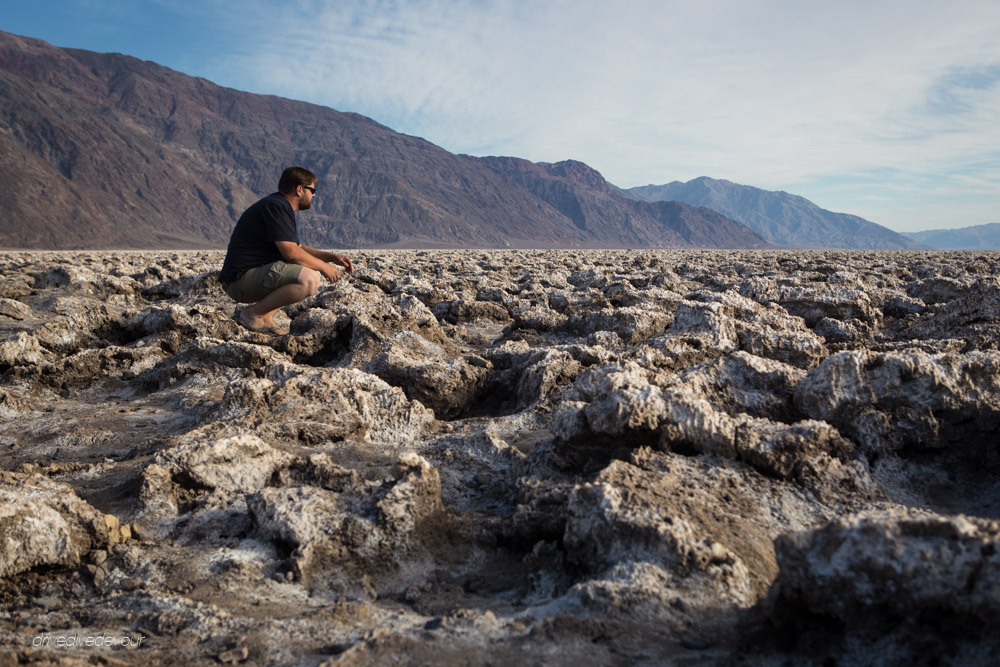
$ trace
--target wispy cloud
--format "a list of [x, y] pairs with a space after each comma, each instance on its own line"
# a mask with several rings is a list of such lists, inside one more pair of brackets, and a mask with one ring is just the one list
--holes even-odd
[[986, 66], [966, 67], [954, 67], [943, 74], [928, 91], [927, 107], [930, 113], [947, 116], [966, 115], [974, 113], [996, 99], [995, 91], [1000, 88], [1000, 63]]
[[[1000, 153], [1000, 9], [993, 0], [947, 3], [925, 0], [847, 1], [823, 4], [783, 0], [709, 0], [699, 3], [641, 0], [458, 1], [450, 0], [361, 0], [332, 3], [298, 0], [281, 4], [251, 0], [236, 10], [220, 0], [205, 0], [200, 11], [217, 16], [222, 52], [201, 74], [233, 86], [307, 100], [368, 115], [398, 131], [418, 135], [455, 152], [516, 155], [534, 160], [580, 159], [600, 170], [612, 183], [628, 186], [708, 175], [773, 189], [812, 188], [805, 196], [823, 194], [822, 184], [856, 173], [893, 175], [883, 183], [868, 181], [889, 191], [910, 181], [939, 181], [959, 190], [969, 183], [950, 175], [963, 172], [997, 194], [993, 211], [981, 210], [975, 215], [1000, 219], [1000, 185], [992, 175], [975, 176], [973, 165], [995, 163]], [[900, 227], [916, 224], [911, 217], [893, 220], [889, 209], [866, 209], [873, 193], [836, 188], [836, 200], [816, 202], [827, 207], [883, 215], [875, 221]]]

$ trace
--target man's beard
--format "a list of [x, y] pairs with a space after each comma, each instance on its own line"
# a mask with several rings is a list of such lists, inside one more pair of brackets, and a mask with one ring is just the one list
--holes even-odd
[[298, 206], [298, 210], [305, 210], [310, 209], [312, 205], [312, 201], [305, 201], [300, 199]]

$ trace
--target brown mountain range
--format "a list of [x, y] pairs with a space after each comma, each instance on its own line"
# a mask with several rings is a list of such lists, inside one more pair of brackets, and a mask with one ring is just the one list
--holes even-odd
[[1, 247], [40, 248], [173, 248], [224, 247], [236, 218], [253, 200], [274, 190], [282, 167], [299, 163], [318, 174], [319, 195], [313, 210], [299, 216], [303, 241], [325, 247], [767, 247], [758, 233], [715, 212], [676, 202], [640, 202], [621, 195], [595, 171], [580, 163], [537, 164], [513, 158], [479, 158], [453, 154], [422, 139], [400, 134], [363, 116], [291, 100], [236, 91], [132, 57], [55, 47], [41, 41], [0, 32], [0, 235]]

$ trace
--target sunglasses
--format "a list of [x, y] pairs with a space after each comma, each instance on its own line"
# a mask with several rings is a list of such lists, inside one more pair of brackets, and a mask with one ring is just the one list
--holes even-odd
[[312, 186], [308, 186], [304, 185], [300, 187], [302, 187], [308, 190], [313, 194], [317, 193], [316, 192], [316, 188]]

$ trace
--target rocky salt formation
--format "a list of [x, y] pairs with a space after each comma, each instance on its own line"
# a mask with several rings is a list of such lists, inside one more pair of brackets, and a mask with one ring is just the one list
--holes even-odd
[[[355, 253], [356, 273], [284, 312], [291, 335], [274, 337], [248, 332], [231, 319], [236, 309], [214, 281], [221, 253], [2, 253], [0, 270], [0, 663], [341, 664], [925, 664], [936, 660], [988, 665], [997, 652], [1000, 388], [1000, 255], [988, 253], [597, 251], [387, 251]], [[75, 638], [116, 636], [114, 649], [88, 647]]]

